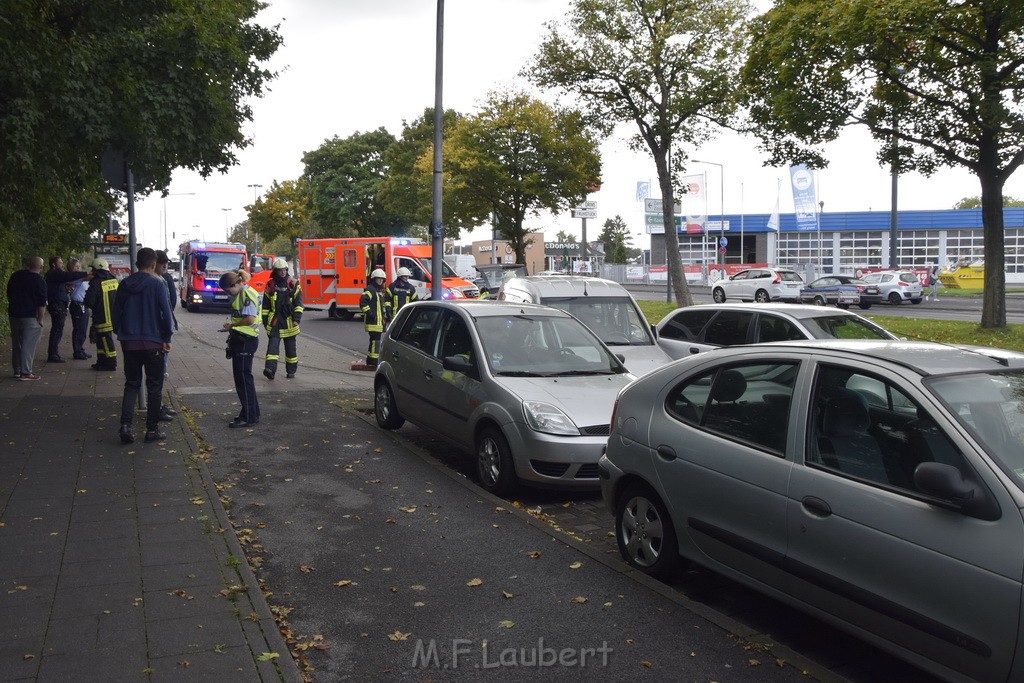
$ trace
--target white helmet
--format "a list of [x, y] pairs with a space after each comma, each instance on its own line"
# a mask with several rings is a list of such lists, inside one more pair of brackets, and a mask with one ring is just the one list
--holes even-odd
[[378, 268], [373, 270], [370, 275], [371, 279], [386, 279], [386, 274], [383, 269]]
[[280, 258], [280, 257], [275, 259], [272, 265], [273, 269], [288, 269], [288, 264], [284, 258]]
[[397, 275], [400, 277], [411, 277], [412, 274], [409, 268], [404, 267], [398, 268]]

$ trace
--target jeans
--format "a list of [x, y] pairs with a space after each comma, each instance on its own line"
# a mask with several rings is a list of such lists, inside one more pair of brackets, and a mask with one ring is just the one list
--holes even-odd
[[13, 370], [18, 374], [33, 374], [33, 360], [41, 335], [42, 327], [35, 317], [13, 317], [9, 319], [12, 336], [12, 362]]
[[258, 347], [259, 341], [258, 337], [232, 333], [229, 339], [229, 345], [233, 352], [232, 361], [232, 367], [234, 383], [241, 407], [238, 418], [246, 422], [255, 422], [259, 420], [260, 413], [252, 371], [253, 359]]
[[62, 304], [47, 306], [51, 321], [51, 328], [49, 336], [48, 351], [48, 359], [52, 359], [60, 357], [59, 348], [60, 342], [63, 336], [67, 312], [67, 306]]
[[164, 352], [160, 350], [126, 350], [122, 348], [125, 379], [121, 413], [121, 425], [132, 425], [134, 417], [135, 405], [142, 382], [143, 371], [145, 371], [145, 378], [147, 394], [147, 410], [146, 425], [148, 432], [158, 428], [162, 400]]

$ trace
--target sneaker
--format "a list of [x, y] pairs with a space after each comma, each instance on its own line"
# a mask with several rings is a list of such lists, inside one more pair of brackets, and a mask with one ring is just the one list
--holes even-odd
[[119, 432], [120, 440], [125, 444], [129, 444], [134, 442], [135, 438], [130, 425], [121, 425]]
[[148, 442], [160, 441], [166, 439], [167, 437], [166, 433], [163, 432], [158, 429], [147, 430], [143, 441]]
[[275, 377], [275, 373], [269, 369], [264, 369], [263, 371], [263, 375], [270, 380], [274, 380]]
[[30, 373], [24, 373], [19, 376], [20, 381], [36, 381], [42, 378], [38, 375]]
[[74, 360], [87, 360], [92, 358], [92, 355], [87, 353], [83, 353], [79, 354], [75, 354], [73, 357]]
[[161, 411], [166, 414], [171, 416], [175, 416], [178, 414], [177, 411], [165, 405], [161, 406]]
[[250, 421], [245, 421], [240, 418], [236, 418], [227, 424], [231, 428], [245, 428], [252, 427], [258, 424], [258, 420]]
[[53, 356], [55, 357], [50, 357], [47, 359], [47, 363], [62, 363], [66, 362], [64, 358], [57, 356]]

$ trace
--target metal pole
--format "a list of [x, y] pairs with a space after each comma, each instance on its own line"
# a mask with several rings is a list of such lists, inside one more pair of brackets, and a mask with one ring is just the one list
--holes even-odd
[[220, 209], [224, 212], [225, 224], [225, 241], [230, 243], [230, 238], [228, 222], [228, 212], [232, 209], [228, 208], [224, 208]]
[[744, 240], [744, 185], [741, 181], [741, 205], [740, 207], [741, 211], [740, 216], [741, 220], [740, 229], [740, 263], [741, 265], [746, 262], [744, 250], [745, 249]]
[[[263, 186], [260, 184], [249, 184], [246, 186], [253, 188], [254, 196], [254, 200], [253, 205], [255, 205], [258, 200], [258, 196], [257, 189], [261, 189]], [[253, 240], [254, 252], [259, 252], [259, 238], [253, 229]]]
[[891, 165], [891, 200], [889, 248], [889, 267], [894, 270], [898, 268], [898, 174], [898, 141], [895, 133], [898, 123], [897, 115], [893, 113], [893, 144], [894, 150]]
[[431, 265], [432, 277], [432, 298], [439, 300], [443, 297], [441, 278], [444, 230], [442, 204], [442, 178], [443, 106], [442, 102], [443, 82], [444, 0], [438, 0], [437, 5], [435, 73], [435, 87], [433, 153], [433, 182], [432, 241], [432, 261]]

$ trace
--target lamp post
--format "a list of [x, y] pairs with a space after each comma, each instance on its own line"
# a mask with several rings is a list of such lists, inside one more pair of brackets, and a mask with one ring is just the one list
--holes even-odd
[[[823, 212], [824, 201], [822, 200], [818, 202], [819, 208], [816, 218], [817, 237], [818, 247], [818, 270], [817, 277], [821, 277], [823, 273], [822, 246], [821, 239], [821, 215]], [[834, 263], [833, 265], [833, 273], [834, 271]]]
[[230, 239], [228, 223], [228, 214], [231, 210], [231, 208], [223, 208], [221, 209], [224, 213], [225, 223], [225, 229], [226, 241], [230, 243]]
[[[258, 193], [257, 191], [263, 187], [261, 184], [249, 184], [246, 186], [253, 188], [254, 198], [254, 206], [258, 200]], [[253, 251], [258, 253], [259, 249], [259, 238], [253, 229], [252, 236], [253, 234]], [[251, 219], [250, 221], [250, 228], [251, 226]]]
[[718, 166], [720, 170], [720, 199], [721, 203], [720, 226], [720, 239], [719, 244], [721, 256], [721, 263], [723, 266], [723, 273], [724, 275], [725, 254], [724, 247], [720, 241], [725, 240], [724, 199], [724, 164], [720, 163], [693, 159], [693, 163], [699, 163]]
[[167, 212], [167, 196], [194, 196], [196, 192], [183, 192], [181, 193], [168, 193], [163, 196], [163, 248], [166, 253], [168, 249], [167, 234], [168, 223]]

